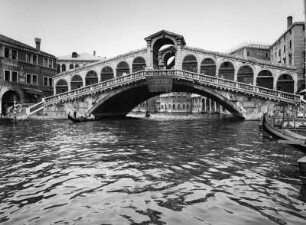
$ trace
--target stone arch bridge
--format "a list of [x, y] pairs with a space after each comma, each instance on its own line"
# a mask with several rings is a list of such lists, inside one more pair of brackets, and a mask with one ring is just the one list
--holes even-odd
[[296, 69], [279, 64], [273, 64], [267, 61], [208, 51], [202, 49], [187, 47], [183, 36], [163, 30], [145, 38], [148, 47], [134, 51], [56, 75], [54, 79], [54, 89], [55, 95], [47, 98], [27, 110], [29, 115], [43, 109], [49, 115], [60, 112], [65, 116], [76, 107], [84, 114], [93, 114], [97, 117], [116, 116], [124, 116], [140, 103], [151, 97], [164, 93], [173, 92], [185, 92], [196, 93], [211, 98], [236, 116], [248, 119], [259, 119], [263, 113], [276, 107], [280, 104], [285, 104], [292, 106], [300, 103], [300, 97], [296, 95], [298, 82]]

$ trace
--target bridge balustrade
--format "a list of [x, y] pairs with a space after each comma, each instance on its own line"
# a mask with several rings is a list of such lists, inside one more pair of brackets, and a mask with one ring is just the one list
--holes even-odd
[[138, 71], [134, 73], [119, 77], [109, 80], [94, 84], [67, 92], [52, 96], [45, 99], [45, 104], [50, 104], [69, 98], [93, 94], [101, 90], [106, 90], [119, 86], [126, 85], [133, 82], [143, 79], [147, 76], [161, 76], [159, 75], [170, 76], [195, 81], [212, 85], [216, 87], [220, 87], [221, 86], [229, 88], [233, 90], [240, 90], [251, 92], [254, 94], [275, 97], [279, 100], [283, 99], [288, 100], [300, 101], [299, 96], [292, 94], [255, 86], [248, 84], [225, 79], [214, 77], [208, 75], [195, 73], [187, 71], [179, 70], [146, 70], [142, 71]]

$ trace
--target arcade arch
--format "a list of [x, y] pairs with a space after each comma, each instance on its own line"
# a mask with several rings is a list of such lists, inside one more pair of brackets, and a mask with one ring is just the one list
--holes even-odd
[[219, 72], [219, 77], [225, 79], [230, 80], [234, 80], [235, 69], [233, 64], [231, 62], [227, 61], [225, 62], [224, 62], [220, 65]]
[[263, 70], [259, 72], [257, 78], [256, 82], [256, 86], [258, 86], [266, 88], [273, 89], [273, 77], [272, 73], [268, 70]]
[[133, 60], [132, 67], [132, 71], [133, 73], [139, 71], [144, 70], [146, 66], [146, 63], [144, 58], [142, 57], [137, 57]]
[[182, 70], [184, 70], [197, 73], [198, 68], [197, 70], [198, 63], [196, 57], [193, 55], [188, 55], [184, 57], [182, 64]]
[[214, 60], [210, 58], [206, 58], [202, 60], [200, 68], [200, 73], [203, 74], [212, 76], [216, 76], [216, 64]]
[[86, 86], [91, 85], [97, 83], [98, 83], [98, 76], [96, 72], [92, 70], [90, 70], [86, 75], [85, 80], [85, 84]]
[[83, 81], [81, 76], [79, 75], [74, 75], [71, 80], [70, 84], [71, 90], [78, 89], [76, 88], [81, 88], [83, 85]]
[[291, 75], [287, 74], [283, 74], [278, 78], [277, 83], [277, 90], [280, 91], [291, 93], [294, 93], [294, 81]]
[[101, 81], [104, 81], [114, 78], [114, 74], [113, 70], [110, 66], [106, 66], [102, 68], [101, 72], [100, 76], [101, 74]]
[[123, 75], [124, 74], [129, 74], [130, 72], [129, 66], [127, 62], [123, 61], [121, 61], [117, 66], [116, 72], [116, 76], [119, 77]]
[[60, 79], [56, 84], [56, 94], [61, 94], [59, 93], [67, 92], [68, 90], [68, 85], [66, 80], [62, 79]]
[[254, 79], [254, 74], [253, 70], [250, 66], [246, 65], [242, 66], [241, 66], [238, 71], [237, 76], [237, 81], [240, 82], [249, 84], [253, 85]]

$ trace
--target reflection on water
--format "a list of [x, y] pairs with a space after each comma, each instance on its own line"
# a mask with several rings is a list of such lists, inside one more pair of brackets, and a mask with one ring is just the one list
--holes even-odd
[[0, 223], [7, 224], [306, 224], [306, 192], [298, 177], [297, 161], [303, 154], [269, 139], [258, 131], [257, 122], [239, 122], [203, 115], [202, 118], [166, 119], [156, 118], [142, 119], [109, 120], [77, 124], [73, 124], [68, 121], [22, 121], [15, 125], [0, 125]]

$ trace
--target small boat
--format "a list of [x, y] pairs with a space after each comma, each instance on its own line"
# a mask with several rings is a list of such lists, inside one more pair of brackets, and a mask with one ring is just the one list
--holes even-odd
[[299, 148], [297, 149], [301, 150], [306, 153], [306, 136], [301, 135], [292, 131], [288, 129], [284, 129], [273, 126], [267, 114], [264, 114], [262, 122], [262, 126], [263, 130], [272, 135], [283, 140], [279, 141], [280, 143], [287, 144], [294, 147]]
[[93, 121], [96, 119], [92, 118], [82, 117], [76, 118], [72, 117], [69, 113], [68, 115], [68, 119], [75, 123], [84, 122]]

